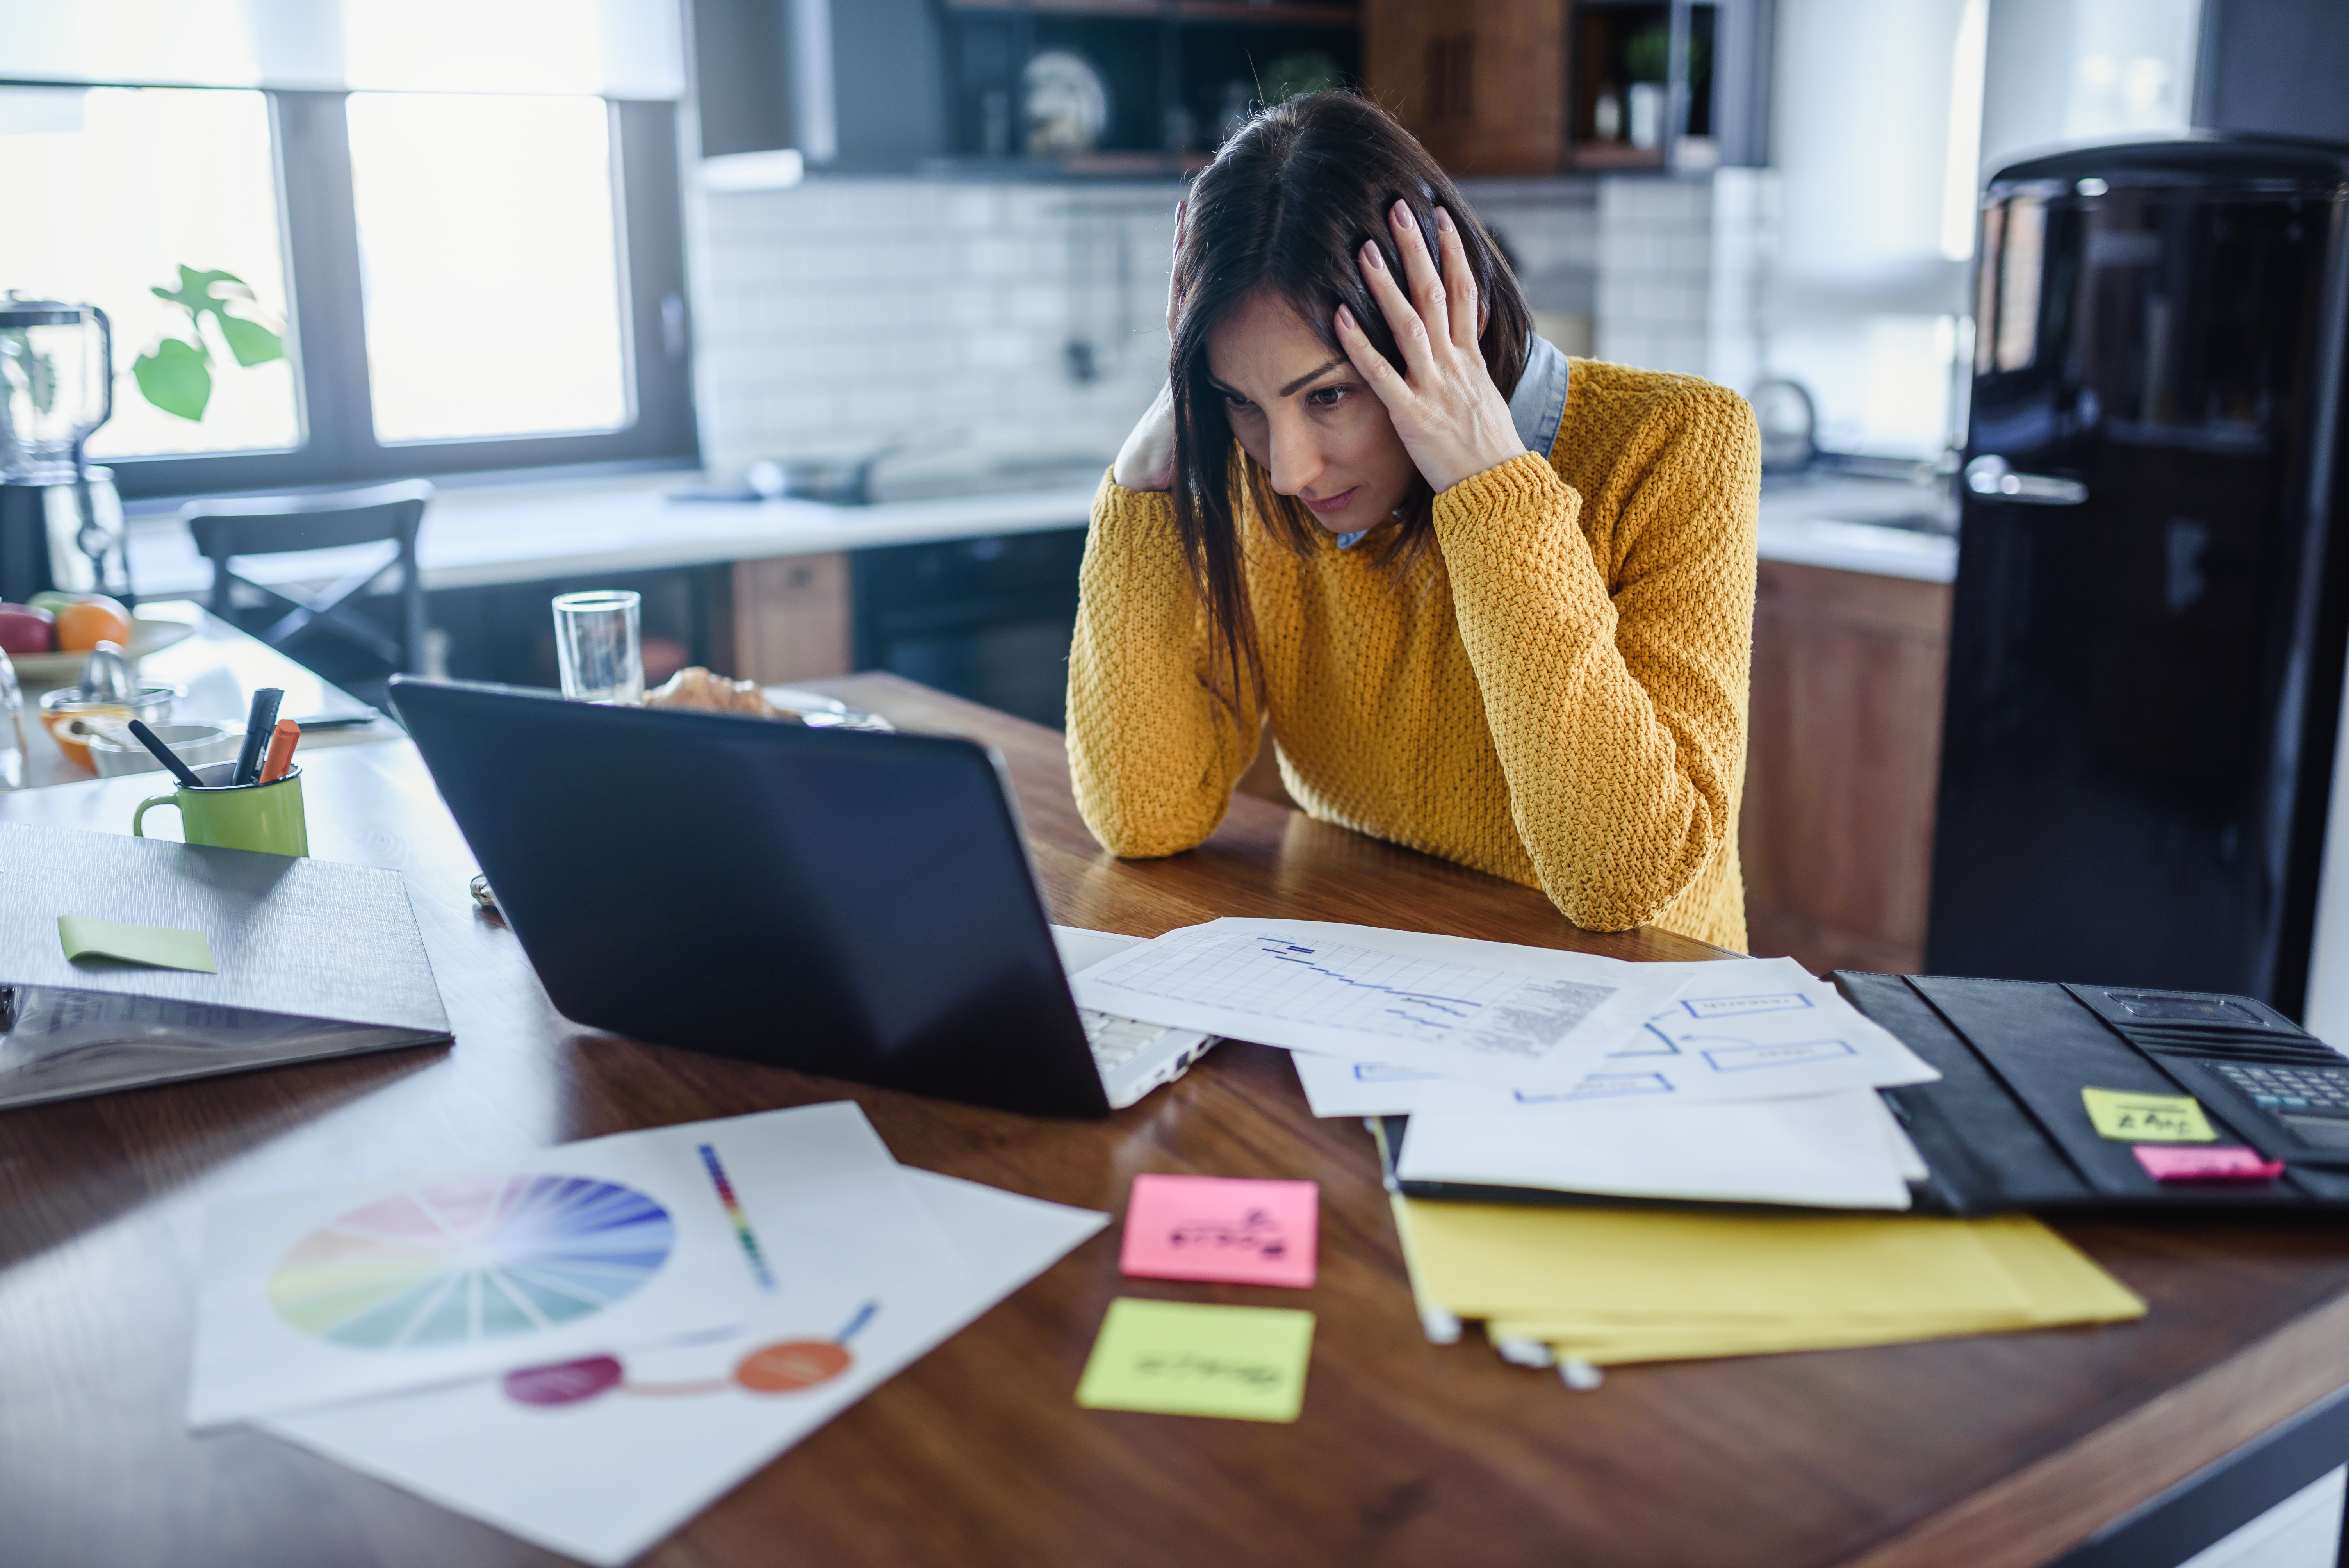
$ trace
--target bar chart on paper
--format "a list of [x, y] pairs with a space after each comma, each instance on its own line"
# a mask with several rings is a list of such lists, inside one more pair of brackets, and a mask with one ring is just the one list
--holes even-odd
[[1647, 996], [1668, 997], [1681, 984], [1639, 976], [1634, 966], [1582, 955], [1362, 927], [1228, 919], [1173, 933], [1078, 975], [1080, 1004], [1175, 1026], [1196, 1027], [1265, 1044], [1409, 1062], [1504, 1083], [1540, 1081], [1568, 1071], [1569, 1060], [1593, 1055], [1643, 1016], [1635, 1010]]

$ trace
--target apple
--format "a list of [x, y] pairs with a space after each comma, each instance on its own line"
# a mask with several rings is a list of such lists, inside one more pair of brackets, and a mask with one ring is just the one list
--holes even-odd
[[54, 640], [53, 618], [49, 611], [28, 605], [0, 603], [0, 652], [15, 655], [39, 655], [52, 652]]
[[58, 611], [74, 603], [83, 595], [55, 589], [33, 593], [26, 602], [30, 608], [45, 612], [53, 617]]

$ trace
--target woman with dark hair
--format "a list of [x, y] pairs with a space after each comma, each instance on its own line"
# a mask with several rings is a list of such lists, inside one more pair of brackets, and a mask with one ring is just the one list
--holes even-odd
[[1268, 722], [1287, 789], [1313, 816], [1540, 888], [1572, 922], [1595, 930], [1655, 925], [1742, 950], [1745, 935], [1735, 828], [1744, 760], [1758, 496], [1758, 440], [1744, 400], [1698, 378], [1572, 359], [1534, 334], [1521, 292], [1493, 242], [1424, 150], [1381, 108], [1350, 95], [1317, 93], [1265, 111], [1232, 138], [1195, 183], [1179, 221], [1169, 312], [1170, 384], [1130, 437], [1095, 500], [1071, 661], [1068, 745], [1079, 810], [1102, 843], [1119, 856], [1163, 856], [1192, 848], [1214, 830]]

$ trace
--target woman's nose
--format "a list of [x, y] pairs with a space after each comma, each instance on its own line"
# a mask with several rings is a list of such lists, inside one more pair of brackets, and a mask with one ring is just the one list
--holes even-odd
[[1270, 433], [1271, 459], [1269, 469], [1272, 486], [1278, 494], [1295, 497], [1312, 484], [1327, 466], [1310, 430], [1275, 421]]

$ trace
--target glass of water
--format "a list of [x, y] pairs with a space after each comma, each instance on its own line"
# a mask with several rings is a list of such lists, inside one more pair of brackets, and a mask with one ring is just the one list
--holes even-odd
[[568, 699], [632, 705], [642, 703], [644, 689], [640, 629], [640, 594], [627, 591], [590, 591], [560, 595], [552, 600], [562, 691]]

